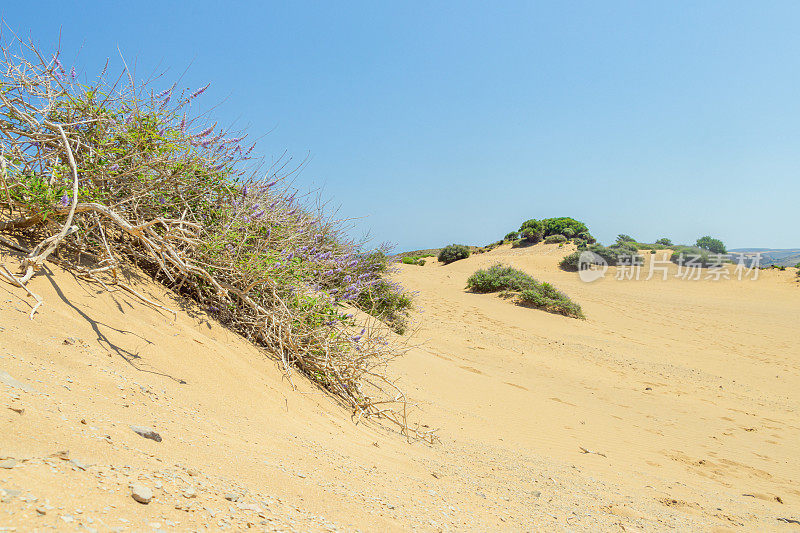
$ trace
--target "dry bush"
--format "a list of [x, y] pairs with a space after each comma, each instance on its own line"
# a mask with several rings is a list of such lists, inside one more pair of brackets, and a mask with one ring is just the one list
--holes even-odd
[[[373, 416], [395, 423], [409, 437], [431, 438], [431, 434], [408, 427], [405, 396], [385, 375], [386, 362], [404, 352], [380, 321], [355, 318], [349, 309], [360, 309], [402, 330], [410, 299], [403, 290], [385, 279], [388, 260], [383, 250], [369, 252], [346, 236], [344, 223], [324, 216], [324, 206], [309, 197], [302, 198], [287, 179], [296, 171], [283, 159], [269, 166], [253, 156], [255, 144], [247, 141], [247, 133], [224, 128], [197, 113], [193, 104], [208, 86], [193, 90], [171, 85], [157, 92], [135, 79], [126, 65], [117, 77], [108, 76], [108, 64], [95, 80], [78, 82], [74, 69], [62, 66], [58, 53], [45, 55], [31, 43], [16, 39], [4, 43], [0, 79], [0, 233], [17, 236], [16, 242], [0, 236], [3, 243], [26, 252], [18, 273], [0, 271], [6, 280], [30, 292], [26, 285], [57, 249], [61, 263], [86, 278], [114, 289], [121, 288], [156, 306], [120, 280], [119, 269], [126, 261], [135, 263], [169, 287], [200, 302], [214, 316], [280, 359], [287, 371], [295, 367], [354, 410], [355, 417]], [[29, 249], [19, 243], [35, 242]]]

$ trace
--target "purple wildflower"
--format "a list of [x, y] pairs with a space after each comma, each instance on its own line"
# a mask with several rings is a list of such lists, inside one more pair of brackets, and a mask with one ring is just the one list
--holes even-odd
[[65, 192], [60, 199], [59, 203], [62, 207], [66, 207], [70, 205], [70, 201], [69, 197], [66, 192]]
[[65, 73], [65, 70], [63, 66], [59, 60], [57, 56], [54, 56], [54, 61], [56, 66], [61, 73]]
[[77, 75], [74, 65], [72, 68], [71, 66], [71, 71], [70, 73], [71, 77], [73, 80], [76, 79]]
[[184, 114], [181, 121], [180, 126], [182, 132], [185, 132], [186, 128], [186, 115]]
[[208, 136], [213, 130], [213, 126], [208, 128], [193, 136], [195, 138], [202, 138]]
[[210, 85], [210, 83], [205, 86], [199, 89], [190, 95], [189, 100], [193, 99], [199, 96], [205, 92]]
[[167, 95], [171, 90], [171, 88], [169, 88], [155, 95], [154, 99], [160, 99]]

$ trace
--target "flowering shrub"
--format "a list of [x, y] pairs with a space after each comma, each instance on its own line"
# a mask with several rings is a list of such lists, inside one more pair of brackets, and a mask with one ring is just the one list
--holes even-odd
[[214, 316], [283, 361], [286, 370], [296, 368], [347, 403], [358, 416], [376, 415], [398, 424], [404, 432], [411, 432], [401, 409], [393, 410], [381, 398], [380, 391], [391, 389], [391, 401], [405, 401], [381, 370], [387, 361], [403, 352], [389, 340], [376, 320], [356, 319], [350, 309], [360, 309], [402, 331], [411, 299], [401, 287], [386, 280], [389, 262], [384, 250], [365, 252], [363, 243], [349, 240], [341, 223], [329, 218], [284, 181], [293, 171], [284, 160], [268, 166], [254, 156], [255, 143], [249, 142], [247, 133], [225, 128], [196, 112], [194, 104], [210, 85], [192, 89], [169, 85], [158, 92], [138, 83], [130, 72], [108, 77], [105, 68], [94, 82], [78, 84], [73, 68], [68, 75], [58, 54], [45, 54], [26, 41], [15, 44], [36, 58], [31, 60], [4, 45], [0, 92], [0, 177], [0, 207], [9, 213], [0, 219], [0, 231], [38, 244], [32, 248], [3, 239], [5, 243], [25, 252], [20, 275], [0, 271], [1, 276], [32, 294], [40, 306], [42, 301], [25, 286], [57, 248], [63, 264], [81, 276], [105, 286], [115, 285], [156, 306], [120, 280], [119, 271], [128, 263], [135, 263], [165, 285], [198, 302]]

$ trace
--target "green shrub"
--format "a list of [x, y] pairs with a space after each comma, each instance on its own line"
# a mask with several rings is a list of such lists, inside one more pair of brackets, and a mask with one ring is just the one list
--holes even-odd
[[559, 234], [563, 235], [566, 228], [570, 228], [573, 232], [573, 235], [579, 235], [584, 232], [588, 233], [588, 228], [584, 223], [568, 217], [561, 217], [557, 218], [553, 218], [545, 219], [541, 221], [544, 231], [544, 237]]
[[378, 317], [394, 331], [399, 334], [405, 333], [408, 326], [408, 312], [413, 304], [410, 294], [402, 291], [397, 283], [382, 278], [361, 292], [354, 301], [357, 307], [367, 310], [371, 314]]
[[670, 247], [674, 245], [673, 244], [672, 241], [668, 238], [659, 238], [655, 243], [655, 244], [666, 247]]
[[467, 289], [477, 293], [503, 292], [517, 293], [516, 302], [520, 305], [537, 308], [575, 318], [585, 318], [579, 305], [573, 302], [564, 294], [548, 283], [539, 283], [531, 276], [521, 271], [508, 266], [497, 264], [486, 270], [482, 269], [475, 272], [467, 281]]
[[567, 240], [566, 236], [559, 234], [555, 234], [557, 235], [551, 235], [546, 237], [544, 241], [545, 244], [549, 244], [562, 243], [566, 242]]
[[595, 238], [587, 231], [586, 232], [582, 232], [577, 234], [577, 237], [585, 241], [585, 242], [589, 244], [593, 244], [597, 242]]
[[504, 290], [517, 291], [534, 288], [537, 284], [534, 278], [523, 272], [508, 266], [497, 264], [486, 270], [481, 269], [477, 271], [468, 278], [467, 283], [467, 287], [474, 292], [484, 293], [489, 292], [495, 292]]
[[726, 248], [724, 244], [721, 240], [713, 238], [710, 236], [706, 236], [699, 238], [696, 242], [696, 247], [704, 249], [716, 254], [723, 254], [727, 253]]
[[586, 248], [601, 257], [611, 266], [617, 266], [624, 262], [628, 264], [641, 264], [643, 260], [638, 253], [638, 249], [634, 243], [625, 242], [615, 244], [607, 247], [597, 244], [591, 245]]
[[467, 258], [470, 254], [469, 248], [463, 245], [452, 244], [444, 247], [438, 254], [438, 261], [448, 264], [461, 259]]
[[686, 264], [690, 262], [694, 265], [705, 267], [719, 263], [717, 254], [703, 248], [687, 246], [674, 246], [671, 261], [677, 264]]
[[559, 266], [562, 270], [569, 271], [578, 271], [581, 252], [585, 250], [592, 252], [598, 257], [597, 265], [604, 261], [611, 266], [618, 266], [624, 262], [627, 265], [642, 265], [644, 260], [633, 243], [625, 242], [607, 247], [597, 244], [591, 244], [580, 250], [566, 256], [560, 261]]
[[514, 241], [518, 239], [519, 237], [519, 233], [517, 232], [510, 232], [504, 237], [503, 241]]
[[522, 291], [519, 296], [518, 301], [521, 305], [541, 309], [550, 312], [574, 318], [584, 319], [585, 318], [580, 305], [574, 302], [565, 294], [559, 291], [549, 283], [545, 282], [540, 284], [537, 289], [527, 289]]
[[563, 235], [568, 239], [573, 238], [576, 234], [577, 233], [574, 228], [570, 227], [565, 227], [562, 231], [561, 235]]
[[651, 254], [655, 254], [658, 252], [654, 249], [650, 251]]
[[574, 240], [573, 238], [573, 243], [577, 246], [579, 250], [584, 249], [587, 245], [587, 241], [584, 240], [579, 238], [575, 238]]
[[430, 257], [430, 254], [425, 256], [403, 256], [401, 260], [402, 264], [423, 266], [426, 260], [421, 257]]
[[521, 226], [519, 232], [520, 237], [528, 243], [535, 244], [541, 241], [544, 235], [544, 228], [542, 222], [536, 219], [532, 219], [524, 222]]
[[580, 251], [576, 251], [566, 256], [560, 261], [559, 266], [562, 270], [569, 271], [578, 271], [579, 267]]
[[632, 237], [628, 235], [624, 234], [619, 234], [616, 239], [616, 243], [620, 244], [628, 242], [632, 243], [636, 243], [638, 241]]

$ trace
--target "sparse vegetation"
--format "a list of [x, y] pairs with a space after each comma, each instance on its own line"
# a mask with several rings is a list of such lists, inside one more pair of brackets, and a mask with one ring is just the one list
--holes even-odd
[[463, 245], [452, 244], [444, 247], [438, 254], [438, 260], [446, 264], [452, 263], [452, 262], [466, 258], [470, 255], [470, 251], [468, 247]]
[[[196, 109], [196, 101], [207, 88], [183, 89], [174, 84], [155, 90], [139, 84], [127, 69], [113, 76], [104, 69], [94, 82], [82, 83], [59, 62], [60, 51], [45, 53], [28, 42], [18, 41], [13, 52], [4, 44], [0, 86], [0, 162], [2, 180], [0, 231], [10, 236], [2, 241], [22, 254], [19, 274], [0, 270], [0, 277], [23, 289], [37, 301], [32, 316], [43, 301], [26, 286], [57, 250], [59, 264], [98, 286], [125, 290], [145, 303], [166, 310], [124, 283], [122, 272], [133, 264], [167, 286], [198, 303], [210, 314], [281, 360], [286, 370], [297, 369], [349, 406], [357, 417], [374, 415], [398, 424], [403, 433], [424, 436], [408, 427], [402, 407], [394, 411], [385, 401], [405, 403], [402, 395], [383, 373], [387, 361], [403, 353], [376, 321], [353, 317], [352, 309], [364, 311], [403, 332], [411, 296], [385, 277], [391, 263], [384, 250], [370, 250], [348, 238], [345, 225], [329, 217], [284, 180], [294, 172], [284, 162], [265, 167], [246, 132], [224, 128]], [[17, 49], [26, 50], [32, 59], [25, 58]]]
[[406, 256], [401, 259], [402, 264], [413, 265], [424, 266], [426, 261], [422, 258], [418, 257]]
[[630, 265], [643, 264], [643, 257], [638, 253], [638, 249], [634, 243], [625, 241], [606, 247], [599, 244], [594, 244], [583, 247], [579, 247], [579, 250], [570, 254], [563, 258], [559, 264], [560, 268], [567, 271], [578, 271], [581, 252], [587, 250], [593, 253], [599, 258], [596, 262], [598, 265], [604, 261], [611, 266], [617, 266], [624, 263]]
[[697, 247], [685, 246], [673, 246], [673, 252], [671, 257], [671, 261], [677, 264], [690, 265], [696, 265], [702, 267], [707, 267], [713, 264], [719, 264], [721, 261], [718, 253], [713, 253], [709, 250]]
[[521, 271], [508, 266], [497, 264], [485, 270], [477, 270], [467, 281], [467, 287], [470, 291], [481, 293], [502, 292], [508, 295], [514, 295], [518, 304], [541, 309], [573, 318], [585, 318], [579, 305], [572, 301], [563, 293], [547, 282], [539, 283], [531, 276]]
[[413, 265], [424, 266], [426, 262], [426, 258], [435, 256], [434, 254], [426, 253], [416, 255], [402, 255], [400, 261], [404, 264]]
[[668, 238], [661, 238], [657, 240], [656, 240], [655, 244], [666, 247], [670, 247], [673, 246], [673, 245], [672, 241]]

